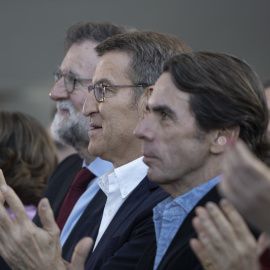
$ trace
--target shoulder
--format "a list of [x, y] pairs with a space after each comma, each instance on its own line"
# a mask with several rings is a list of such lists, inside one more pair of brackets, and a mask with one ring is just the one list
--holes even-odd
[[54, 179], [59, 177], [59, 173], [60, 175], [64, 174], [75, 173], [75, 176], [77, 172], [82, 166], [83, 161], [78, 154], [72, 154], [59, 163], [53, 172], [49, 180], [48, 184], [50, 184], [51, 181], [54, 181]]

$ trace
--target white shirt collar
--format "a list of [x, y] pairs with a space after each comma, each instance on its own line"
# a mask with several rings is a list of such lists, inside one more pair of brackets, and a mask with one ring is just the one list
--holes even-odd
[[100, 187], [107, 196], [109, 195], [110, 191], [110, 187], [113, 183], [117, 182], [121, 193], [122, 198], [124, 198], [128, 196], [137, 186], [143, 179], [146, 175], [147, 174], [148, 166], [142, 161], [143, 157], [141, 157], [137, 159], [120, 167], [114, 169], [110, 171], [104, 175], [100, 177], [98, 182]]

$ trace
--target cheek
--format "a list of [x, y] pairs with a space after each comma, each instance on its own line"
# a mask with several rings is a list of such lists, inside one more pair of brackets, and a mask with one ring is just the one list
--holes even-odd
[[81, 92], [80, 94], [76, 94], [72, 95], [71, 96], [70, 98], [72, 102], [74, 107], [77, 111], [81, 111], [82, 112], [83, 107], [86, 97], [86, 93]]

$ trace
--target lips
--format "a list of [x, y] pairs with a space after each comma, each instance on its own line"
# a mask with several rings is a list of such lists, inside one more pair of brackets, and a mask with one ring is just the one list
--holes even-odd
[[98, 124], [92, 123], [90, 123], [90, 129], [88, 134], [89, 134], [90, 137], [92, 133], [93, 136], [94, 134], [102, 129], [102, 126]]
[[157, 158], [152, 154], [148, 152], [145, 152], [144, 150], [143, 154], [144, 158], [143, 156], [143, 161], [145, 164], [149, 164], [155, 159]]
[[69, 113], [69, 109], [63, 108], [59, 108], [58, 111], [59, 114]]
[[91, 123], [90, 124], [90, 130], [98, 129], [102, 128], [102, 126], [97, 124]]

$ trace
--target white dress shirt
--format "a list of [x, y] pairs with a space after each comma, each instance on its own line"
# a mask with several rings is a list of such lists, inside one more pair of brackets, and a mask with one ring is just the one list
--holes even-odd
[[76, 203], [66, 222], [64, 226], [60, 237], [61, 245], [62, 246], [63, 246], [66, 240], [82, 214], [90, 202], [94, 197], [98, 191], [99, 190], [98, 179], [101, 176], [113, 168], [113, 167], [112, 163], [103, 160], [99, 158], [96, 158], [93, 162], [92, 161], [88, 167], [84, 161], [83, 166], [83, 167], [87, 167], [93, 174], [97, 176], [91, 181], [90, 182], [87, 188], [87, 189], [82, 195]]
[[142, 162], [142, 156], [134, 161], [112, 170], [101, 177], [98, 181], [100, 187], [106, 195], [107, 197], [102, 219], [97, 238], [95, 244], [94, 248], [96, 247], [99, 241], [115, 215], [119, 209], [126, 199], [131, 193], [139, 184], [143, 180], [147, 173], [148, 167]]

